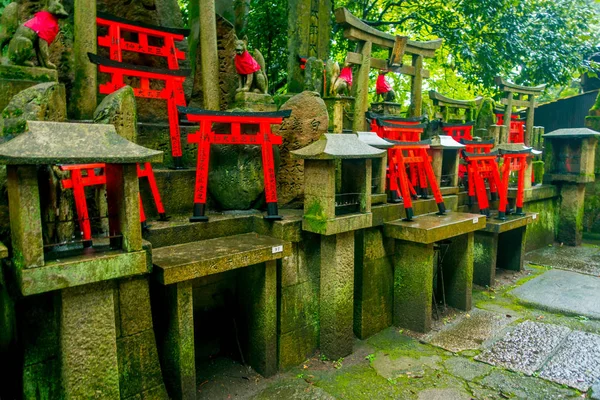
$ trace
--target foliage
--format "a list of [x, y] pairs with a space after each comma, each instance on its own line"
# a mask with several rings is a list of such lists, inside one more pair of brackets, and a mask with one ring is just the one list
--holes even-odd
[[[585, 66], [583, 60], [592, 53], [599, 42], [596, 32], [592, 29], [597, 20], [596, 10], [589, 0], [355, 0], [339, 0], [335, 7], [344, 6], [374, 27], [396, 34], [404, 34], [415, 40], [426, 40], [436, 37], [444, 37], [444, 46], [436, 62], [477, 91], [494, 86], [494, 76], [501, 75], [510, 78], [519, 84], [566, 84]], [[339, 42], [341, 37], [338, 32], [335, 40]]]
[[7, 5], [11, 3], [12, 0], [0, 0], [0, 15], [1, 15], [4, 9]]
[[267, 75], [269, 80], [270, 92], [275, 92], [282, 87], [286, 83], [287, 59], [287, 0], [250, 0], [250, 11], [248, 15], [248, 31], [249, 47], [258, 48], [264, 56], [267, 67]]

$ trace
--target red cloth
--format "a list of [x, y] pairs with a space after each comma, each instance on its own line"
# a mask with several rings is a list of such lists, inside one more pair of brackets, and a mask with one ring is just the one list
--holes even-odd
[[385, 75], [381, 74], [380, 74], [377, 79], [376, 86], [376, 93], [379, 94], [383, 94], [388, 92], [392, 90], [391, 86], [388, 83], [385, 78]]
[[235, 59], [235, 64], [238, 74], [244, 75], [248, 75], [260, 70], [260, 66], [257, 62], [250, 54], [247, 50], [241, 55], [236, 54]]
[[47, 11], [40, 11], [35, 14], [34, 17], [27, 21], [24, 25], [37, 33], [39, 38], [45, 40], [49, 45], [53, 42], [59, 32], [59, 28], [58, 21], [57, 17]]
[[353, 81], [352, 68], [350, 67], [343, 67], [341, 71], [339, 77], [341, 79], [345, 81], [346, 81], [349, 86], [352, 86]]

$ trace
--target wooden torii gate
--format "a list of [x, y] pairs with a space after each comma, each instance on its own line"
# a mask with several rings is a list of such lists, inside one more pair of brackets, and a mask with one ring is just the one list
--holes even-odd
[[[429, 71], [423, 68], [423, 58], [433, 58], [437, 49], [442, 45], [442, 39], [423, 42], [410, 41], [404, 36], [395, 36], [378, 30], [366, 24], [343, 7], [335, 10], [336, 22], [344, 27], [344, 35], [346, 39], [358, 42], [357, 52], [351, 52], [347, 54], [346, 62], [356, 65], [360, 65], [356, 83], [356, 99], [354, 112], [353, 131], [362, 131], [366, 129], [365, 113], [368, 107], [369, 72], [371, 68], [399, 73], [411, 76], [411, 117], [422, 116], [422, 80], [429, 77]], [[373, 45], [389, 49], [391, 57], [387, 60], [371, 58]], [[403, 59], [405, 54], [412, 56], [412, 65], [404, 65]]]
[[[525, 134], [524, 141], [525, 145], [530, 146], [534, 127], [534, 112], [536, 105], [536, 97], [542, 93], [546, 86], [545, 84], [533, 87], [523, 86], [512, 83], [497, 75], [495, 81], [499, 88], [504, 92], [504, 96], [501, 101], [505, 107], [505, 111], [503, 120], [504, 124], [507, 128], [507, 132], [510, 132], [510, 126], [512, 115], [512, 106], [523, 107], [527, 109], [527, 115], [525, 127]], [[516, 94], [517, 98], [513, 98]]]

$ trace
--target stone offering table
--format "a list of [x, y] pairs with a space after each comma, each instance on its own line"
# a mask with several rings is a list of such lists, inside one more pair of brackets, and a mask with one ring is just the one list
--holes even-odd
[[255, 370], [265, 376], [273, 375], [277, 370], [277, 281], [277, 260], [291, 255], [291, 244], [285, 241], [253, 233], [242, 234], [161, 247], [153, 251], [154, 276], [160, 285], [158, 289], [161, 305], [156, 316], [159, 321], [159, 350], [164, 368], [165, 379], [170, 396], [176, 399], [196, 399], [196, 383], [194, 329], [200, 321], [194, 321], [194, 303], [193, 296], [194, 280], [200, 278], [239, 269], [237, 291], [248, 328], [247, 360]]
[[486, 227], [486, 218], [480, 215], [452, 212], [445, 215], [429, 214], [417, 216], [410, 222], [400, 220], [384, 223], [384, 236], [395, 239], [394, 282], [394, 306], [393, 319], [394, 325], [420, 332], [426, 332], [431, 329], [434, 270], [437, 264], [435, 246], [442, 241], [451, 241], [442, 263], [444, 277], [443, 284], [448, 305], [463, 310], [470, 310], [473, 270], [474, 232]]
[[488, 219], [485, 228], [475, 232], [474, 268], [473, 275], [473, 281], [476, 285], [493, 287], [495, 280], [496, 268], [518, 271], [522, 270], [525, 248], [525, 242], [527, 225], [536, 221], [538, 217], [538, 213], [528, 213], [524, 216], [514, 215], [507, 216], [505, 220]]

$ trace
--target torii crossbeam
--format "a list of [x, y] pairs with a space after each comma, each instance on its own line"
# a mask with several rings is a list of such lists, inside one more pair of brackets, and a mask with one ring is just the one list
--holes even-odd
[[[344, 35], [346, 39], [358, 42], [358, 53], [351, 52], [347, 54], [346, 62], [360, 66], [356, 84], [356, 98], [353, 127], [354, 131], [362, 131], [366, 128], [365, 113], [368, 107], [369, 72], [371, 68], [386, 70], [411, 76], [411, 116], [416, 117], [422, 115], [422, 80], [429, 77], [429, 72], [423, 68], [423, 58], [432, 58], [440, 47], [443, 39], [421, 42], [409, 40], [403, 36], [395, 36], [378, 30], [368, 25], [342, 7], [335, 10], [336, 22], [344, 27]], [[390, 56], [388, 60], [371, 58], [372, 44], [390, 50]], [[412, 65], [403, 64], [404, 55], [412, 55]]]

